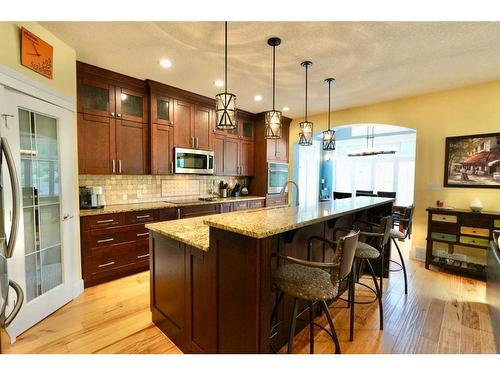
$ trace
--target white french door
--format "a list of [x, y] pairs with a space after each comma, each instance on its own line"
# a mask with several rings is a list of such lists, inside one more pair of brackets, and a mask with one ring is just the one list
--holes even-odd
[[[14, 253], [8, 264], [9, 277], [21, 285], [25, 295], [24, 304], [19, 314], [7, 330], [12, 341], [20, 334], [71, 300], [83, 290], [80, 265], [79, 229], [77, 187], [76, 132], [73, 112], [18, 92], [4, 89], [4, 99], [7, 106], [6, 111], [13, 116], [1, 125], [1, 136], [7, 137], [15, 162], [19, 180], [21, 211], [19, 229], [16, 246]], [[4, 214], [7, 228], [10, 222], [9, 191], [4, 191], [6, 205]], [[4, 181], [9, 181], [7, 172], [2, 170]]]

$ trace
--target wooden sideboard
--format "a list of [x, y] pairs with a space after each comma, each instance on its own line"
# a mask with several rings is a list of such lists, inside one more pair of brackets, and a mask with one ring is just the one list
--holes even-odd
[[[428, 216], [428, 221], [426, 255], [425, 267], [428, 269], [431, 264], [445, 270], [471, 276], [486, 278], [486, 269], [485, 264], [469, 260], [468, 256], [455, 251], [456, 245], [475, 249], [479, 249], [484, 252], [488, 251], [489, 242], [492, 238], [492, 233], [494, 229], [500, 229], [500, 213], [496, 212], [483, 212], [479, 213], [468, 210], [435, 208], [427, 208]], [[446, 243], [448, 247], [448, 251], [447, 255], [434, 249], [434, 242]], [[486, 259], [486, 252], [484, 258]]]

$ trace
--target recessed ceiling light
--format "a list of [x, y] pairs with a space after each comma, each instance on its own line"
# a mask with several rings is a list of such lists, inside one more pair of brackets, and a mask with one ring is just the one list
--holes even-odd
[[287, 106], [283, 107], [283, 109], [282, 109], [284, 112], [289, 111], [289, 107], [285, 107]]
[[215, 82], [214, 80], [214, 85], [217, 87], [223, 87], [224, 85], [224, 81], [222, 80], [216, 80]]
[[261, 101], [263, 99], [261, 95], [255, 95], [254, 98], [255, 101]]
[[161, 59], [163, 60], [159, 60], [161, 61], [159, 62], [162, 67], [166, 68], [170, 68], [172, 66], [172, 62], [170, 60], [166, 59]]

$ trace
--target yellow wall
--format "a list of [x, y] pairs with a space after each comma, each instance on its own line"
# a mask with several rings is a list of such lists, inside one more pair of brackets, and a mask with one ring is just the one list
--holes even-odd
[[[398, 125], [416, 129], [417, 135], [415, 190], [415, 211], [413, 246], [425, 246], [427, 217], [425, 210], [428, 206], [434, 205], [437, 199], [443, 200], [445, 205], [460, 208], [468, 208], [470, 201], [477, 196], [482, 200], [485, 210], [500, 211], [500, 189], [443, 188], [445, 137], [483, 133], [500, 132], [500, 81], [486, 83], [452, 90], [433, 93], [338, 111], [333, 113], [332, 118], [335, 126], [350, 124], [369, 123], [376, 123]], [[294, 119], [290, 129], [290, 145], [291, 165], [293, 165], [294, 146], [298, 139], [298, 123], [303, 119]], [[314, 123], [314, 133], [326, 129], [327, 113], [308, 118]], [[289, 172], [293, 175], [293, 167]]]
[[[76, 51], [35, 22], [0, 22], [0, 39], [1, 43], [0, 52], [0, 64], [4, 65], [56, 91], [69, 97], [76, 98]], [[54, 47], [54, 72], [53, 79], [49, 79], [21, 65], [20, 60], [20, 27], [24, 27]]]

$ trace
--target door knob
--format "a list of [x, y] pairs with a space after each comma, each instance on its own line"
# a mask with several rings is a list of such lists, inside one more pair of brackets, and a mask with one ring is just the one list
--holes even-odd
[[64, 221], [74, 218], [74, 216], [69, 214], [65, 214], [63, 217], [63, 221]]

